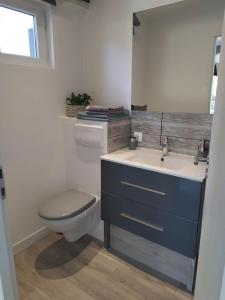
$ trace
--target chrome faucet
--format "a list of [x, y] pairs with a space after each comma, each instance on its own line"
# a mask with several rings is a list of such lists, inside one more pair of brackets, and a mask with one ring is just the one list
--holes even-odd
[[206, 162], [208, 165], [209, 161], [209, 155], [210, 141], [208, 140], [202, 140], [200, 145], [198, 145], [197, 150], [197, 152], [194, 159], [194, 164], [197, 165], [198, 165], [199, 162]]
[[161, 136], [161, 140], [162, 152], [162, 157], [164, 157], [168, 155], [168, 140], [166, 136]]

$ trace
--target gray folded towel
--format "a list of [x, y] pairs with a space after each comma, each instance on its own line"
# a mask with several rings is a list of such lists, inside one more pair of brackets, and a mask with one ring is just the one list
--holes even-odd
[[124, 107], [122, 106], [115, 107], [113, 108], [105, 106], [95, 105], [91, 105], [87, 107], [86, 110], [87, 112], [91, 111], [96, 112], [103, 112], [108, 113], [112, 112], [123, 111], [124, 109]]
[[98, 121], [109, 122], [118, 120], [129, 119], [129, 111], [127, 110], [125, 110], [123, 114], [114, 115], [102, 114], [90, 114], [87, 112], [79, 112], [78, 115], [78, 119], [91, 120]]
[[83, 117], [88, 118], [88, 117], [93, 118], [107, 119], [106, 120], [110, 117], [108, 115], [102, 114], [89, 114], [86, 112], [79, 112], [78, 115], [79, 117]]
[[111, 111], [113, 110], [105, 111], [96, 111], [88, 110], [85, 112], [89, 115], [102, 115], [106, 116], [115, 115], [122, 115], [126, 113], [126, 110], [115, 110]]
[[83, 112], [79, 112], [78, 115], [79, 117], [83, 117], [88, 118], [88, 117], [92, 118], [109, 119], [115, 119], [124, 117], [129, 116], [129, 112], [128, 110], [124, 110], [124, 112], [119, 114], [111, 114], [113, 115], [108, 114], [100, 113], [102, 114], [97, 113]]
[[131, 105], [131, 110], [134, 111], [147, 111], [147, 107], [149, 106], [146, 105]]

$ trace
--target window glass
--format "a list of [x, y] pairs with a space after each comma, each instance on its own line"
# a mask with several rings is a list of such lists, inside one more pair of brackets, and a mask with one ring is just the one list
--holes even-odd
[[0, 53], [24, 56], [35, 58], [38, 58], [37, 40], [36, 27], [36, 19], [33, 15], [12, 9], [0, 5]]

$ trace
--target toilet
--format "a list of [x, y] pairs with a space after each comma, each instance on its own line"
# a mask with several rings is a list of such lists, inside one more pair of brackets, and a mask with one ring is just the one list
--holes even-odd
[[63, 234], [66, 240], [70, 242], [75, 242], [84, 235], [90, 232], [94, 227], [94, 226], [100, 222], [100, 198], [93, 195], [75, 190], [69, 190], [59, 195], [52, 199], [48, 200], [41, 205], [38, 210], [38, 213], [42, 223], [50, 230], [59, 233]]
[[59, 194], [51, 199], [47, 199], [38, 209], [38, 214], [42, 223], [51, 231], [63, 234], [66, 240], [70, 242], [75, 242], [84, 235], [90, 233], [94, 238], [103, 239], [103, 225], [101, 222], [101, 203], [100, 199], [101, 189], [101, 165], [100, 156], [107, 154], [107, 136], [108, 128], [106, 123], [82, 120], [70, 118], [64, 119], [66, 174], [68, 190]]

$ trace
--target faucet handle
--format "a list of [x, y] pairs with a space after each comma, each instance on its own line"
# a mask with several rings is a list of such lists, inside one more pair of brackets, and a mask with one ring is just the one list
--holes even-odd
[[168, 142], [168, 138], [165, 136], [161, 136], [161, 146], [167, 146]]
[[210, 141], [205, 139], [201, 141], [201, 143], [198, 148], [199, 151], [206, 154], [207, 156], [209, 152], [210, 142]]
[[163, 157], [166, 156], [167, 156], [168, 152], [168, 140], [166, 136], [161, 136], [161, 144], [163, 153]]
[[199, 150], [202, 152], [204, 152], [205, 146], [205, 140], [202, 140], [200, 145], [199, 146]]

